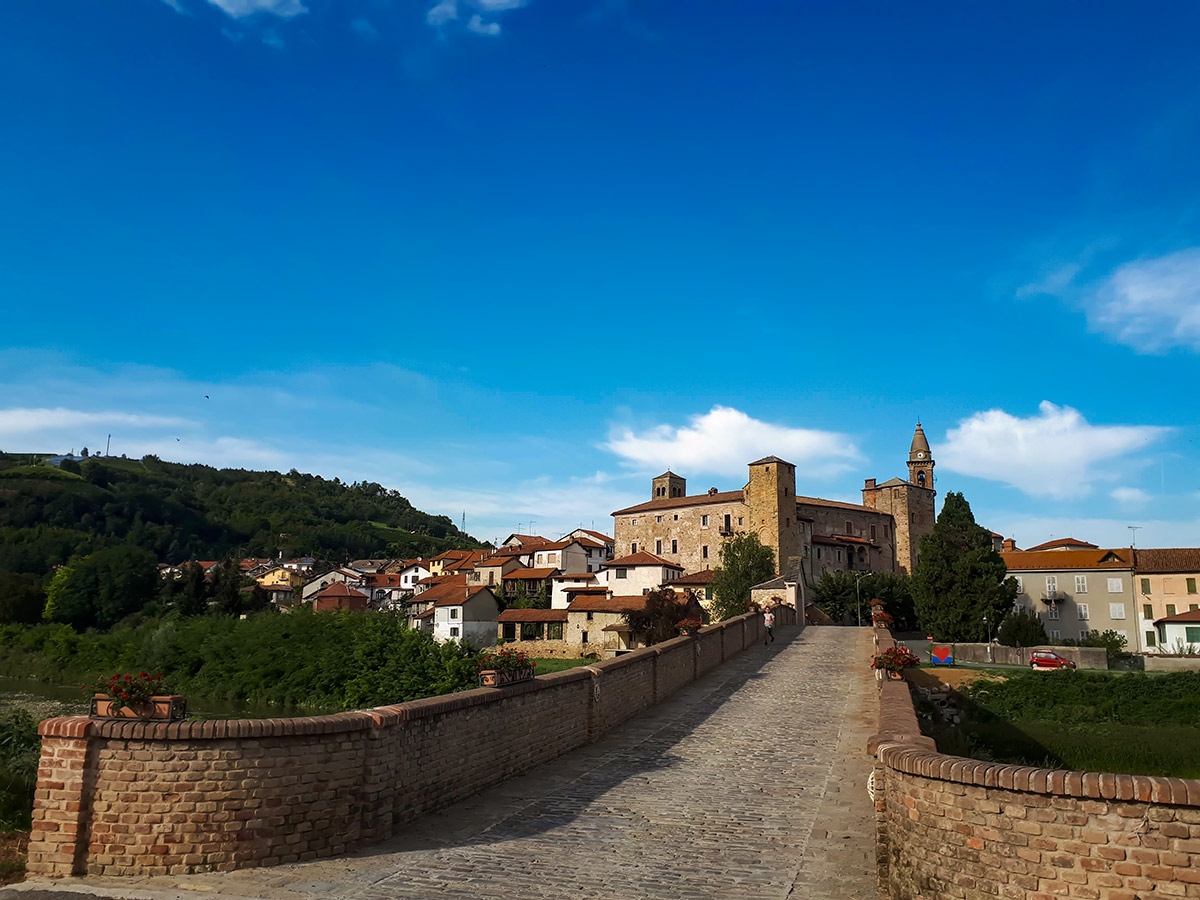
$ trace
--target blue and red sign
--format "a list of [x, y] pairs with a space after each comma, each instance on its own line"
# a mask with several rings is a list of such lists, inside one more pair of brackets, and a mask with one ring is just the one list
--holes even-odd
[[931, 651], [931, 664], [953, 665], [953, 657], [951, 647], [933, 647]]

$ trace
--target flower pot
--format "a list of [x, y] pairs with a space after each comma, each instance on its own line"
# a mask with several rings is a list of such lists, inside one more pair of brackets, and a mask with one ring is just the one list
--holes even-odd
[[90, 715], [97, 718], [131, 718], [169, 720], [185, 718], [187, 714], [186, 699], [180, 695], [153, 695], [147, 702], [125, 705], [125, 701], [119, 701], [106, 694], [98, 693], [92, 697]]
[[529, 668], [510, 670], [495, 670], [487, 669], [479, 671], [480, 685], [485, 686], [498, 687], [532, 679], [534, 672], [534, 668]]
[[895, 670], [887, 670], [887, 676], [889, 680], [900, 681], [904, 680], [903, 672]]

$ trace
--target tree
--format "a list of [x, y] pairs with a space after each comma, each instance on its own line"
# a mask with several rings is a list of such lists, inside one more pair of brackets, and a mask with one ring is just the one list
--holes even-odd
[[235, 616], [240, 615], [243, 609], [243, 600], [241, 592], [241, 582], [239, 566], [237, 560], [229, 559], [213, 567], [211, 591], [212, 598], [216, 605], [218, 611], [224, 614]]
[[1005, 614], [1011, 610], [1016, 594], [1016, 581], [1008, 576], [1005, 564], [993, 547], [991, 533], [975, 523], [969, 505], [961, 493], [950, 492], [947, 497], [932, 532], [921, 537], [917, 564], [913, 579], [917, 616], [923, 628], [942, 641], [978, 641], [987, 638], [989, 621], [993, 631], [998, 627]]
[[633, 632], [642, 636], [648, 646], [679, 636], [678, 623], [688, 617], [703, 618], [703, 609], [692, 594], [679, 594], [666, 586], [646, 595], [645, 610], [623, 613], [623, 619]]
[[0, 569], [0, 624], [20, 623], [31, 624], [38, 622], [46, 603], [46, 596], [40, 579], [34, 576], [19, 574]]
[[712, 583], [714, 598], [710, 608], [713, 618], [720, 621], [748, 612], [752, 586], [774, 578], [775, 572], [774, 550], [761, 544], [757, 534], [747, 532], [735, 535], [724, 542], [720, 550], [720, 566], [716, 569]]
[[193, 616], [202, 615], [207, 612], [208, 604], [208, 586], [203, 568], [198, 564], [193, 562], [186, 565], [183, 591], [178, 602], [178, 607], [181, 614], [185, 616]]
[[80, 630], [93, 627], [110, 628], [126, 616], [139, 610], [154, 598], [160, 583], [155, 558], [148, 552], [131, 546], [119, 545], [100, 550], [76, 561], [60, 583], [57, 574], [52, 584], [55, 590], [51, 598], [53, 618]]
[[996, 634], [997, 641], [1006, 646], [1034, 647], [1048, 645], [1050, 642], [1041, 619], [1035, 611], [1022, 609], [1008, 614], [1003, 620]]
[[871, 572], [857, 575], [852, 572], [825, 572], [818, 580], [811, 593], [811, 600], [838, 623], [847, 624], [870, 623], [869, 601], [876, 598], [884, 601], [884, 608], [894, 618], [896, 630], [911, 630], [916, 624], [911, 580], [908, 576], [886, 572]]

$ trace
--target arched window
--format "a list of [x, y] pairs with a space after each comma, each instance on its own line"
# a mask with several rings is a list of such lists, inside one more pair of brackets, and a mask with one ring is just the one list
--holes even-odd
[[918, 486], [924, 487], [926, 482], [926, 476], [924, 471], [920, 471], [922, 472], [918, 472], [917, 479]]

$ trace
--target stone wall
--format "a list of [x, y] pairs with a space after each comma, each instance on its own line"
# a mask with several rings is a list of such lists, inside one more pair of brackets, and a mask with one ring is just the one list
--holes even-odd
[[[981, 761], [938, 753], [931, 740], [921, 735], [906, 682], [880, 682], [879, 730], [867, 747], [876, 758], [873, 781], [880, 895], [898, 900], [1052, 900], [1063, 897], [1091, 900], [1135, 900], [1151, 896], [1200, 897], [1200, 780], [1054, 770]], [[893, 644], [887, 630], [878, 629], [875, 638], [881, 650]]]
[[[639, 551], [656, 552], [656, 542], [661, 540], [663, 549], [658, 555], [683, 567], [685, 574], [718, 567], [720, 549], [724, 539], [720, 532], [726, 515], [730, 515], [731, 529], [735, 534], [748, 529], [738, 522], [749, 514], [739, 491], [737, 499], [729, 500], [727, 492], [720, 501], [618, 516], [614, 518], [615, 555], [619, 557], [630, 554], [632, 544], [636, 543]], [[672, 540], [678, 541], [678, 553], [671, 553]], [[708, 519], [708, 525], [701, 524], [706, 515]]]
[[1171, 656], [1148, 653], [1143, 656], [1145, 671], [1173, 672], [1178, 671], [1200, 671], [1200, 656]]
[[1015, 665], [1028, 665], [1030, 652], [1034, 650], [1048, 650], [1076, 663], [1080, 669], [1108, 669], [1107, 651], [1103, 648], [1089, 647], [1045, 646], [1025, 648], [1015, 648], [993, 644], [990, 661], [987, 643], [943, 643], [935, 642], [935, 646], [949, 646], [953, 651], [954, 658], [958, 661], [981, 663], [990, 662]]
[[[44, 720], [28, 872], [34, 876], [175, 874], [294, 862], [335, 855], [386, 839], [408, 822], [592, 741], [762, 637], [761, 616], [752, 614], [705, 628], [697, 638], [682, 637], [605, 662], [548, 675], [504, 688], [483, 688], [396, 705], [316, 717], [164, 723], [72, 717]], [[794, 612], [778, 610], [780, 624], [794, 624]]]

